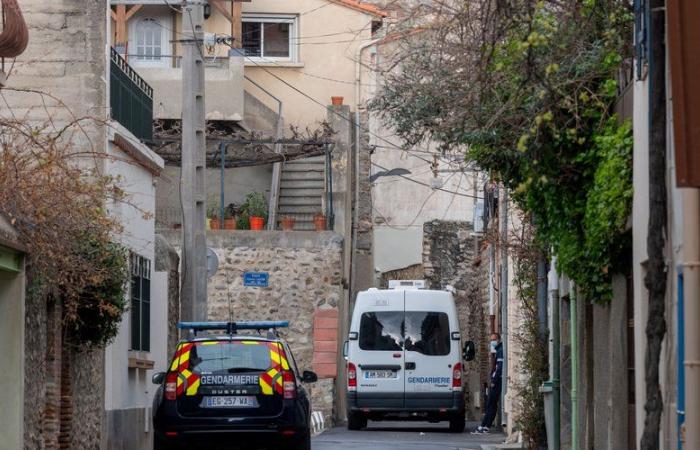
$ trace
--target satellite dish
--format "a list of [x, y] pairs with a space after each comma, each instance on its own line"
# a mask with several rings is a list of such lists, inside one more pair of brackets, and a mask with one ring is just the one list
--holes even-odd
[[207, 264], [207, 275], [209, 279], [217, 272], [219, 265], [219, 260], [216, 254], [211, 248], [207, 248], [207, 256], [206, 260]]

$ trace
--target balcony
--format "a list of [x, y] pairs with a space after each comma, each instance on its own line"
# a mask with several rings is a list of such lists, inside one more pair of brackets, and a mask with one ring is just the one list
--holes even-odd
[[[207, 56], [204, 61], [205, 69], [205, 94], [206, 116], [207, 120], [241, 121], [244, 116], [244, 66], [242, 57], [235, 56], [211, 57]], [[138, 67], [139, 74], [153, 87], [155, 108], [154, 119], [180, 119], [182, 115], [182, 82], [181, 55], [171, 56], [173, 63], [171, 67]]]
[[111, 53], [110, 76], [110, 95], [111, 117], [131, 132], [134, 136], [143, 141], [152, 141], [153, 113], [153, 88], [135, 72], [133, 68], [112, 48]]

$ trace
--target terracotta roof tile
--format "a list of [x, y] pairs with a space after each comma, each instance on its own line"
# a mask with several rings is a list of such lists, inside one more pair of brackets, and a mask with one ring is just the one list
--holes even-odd
[[328, 0], [334, 3], [338, 4], [377, 16], [384, 17], [388, 16], [388, 12], [374, 5], [355, 0]]

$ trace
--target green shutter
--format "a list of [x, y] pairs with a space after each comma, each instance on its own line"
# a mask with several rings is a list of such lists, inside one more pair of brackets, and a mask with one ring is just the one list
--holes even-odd
[[22, 270], [22, 253], [16, 251], [12, 249], [0, 245], [0, 270], [18, 273]]

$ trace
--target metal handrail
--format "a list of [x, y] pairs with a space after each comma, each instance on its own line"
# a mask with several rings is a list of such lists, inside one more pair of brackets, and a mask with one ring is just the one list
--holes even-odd
[[150, 98], [153, 99], [153, 88], [143, 79], [113, 47], [110, 47], [110, 53], [111, 59], [128, 78], [141, 90]]

